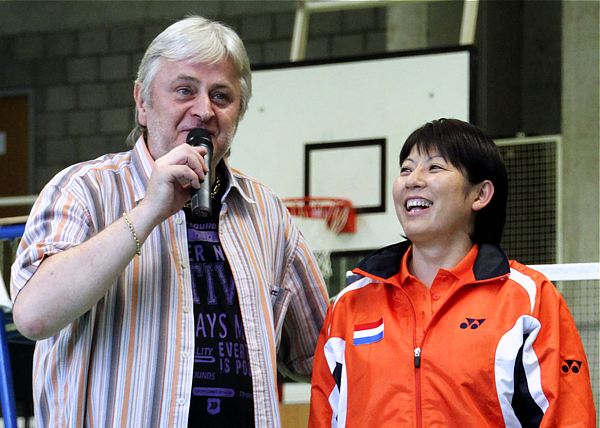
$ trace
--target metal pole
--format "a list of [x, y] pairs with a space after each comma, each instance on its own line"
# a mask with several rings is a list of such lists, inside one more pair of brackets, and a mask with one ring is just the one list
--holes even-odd
[[339, 0], [323, 1], [307, 1], [305, 4], [306, 9], [312, 12], [325, 12], [345, 10], [365, 8], [383, 7], [395, 2], [392, 0], [365, 0], [343, 1]]
[[16, 196], [0, 197], [0, 206], [16, 206], [33, 205], [37, 199], [38, 195], [26, 195], [22, 196]]
[[290, 62], [302, 61], [305, 57], [306, 46], [308, 33], [309, 15], [306, 10], [304, 1], [299, 1], [296, 11], [290, 56]]
[[459, 44], [462, 45], [470, 45], [474, 44], [478, 11], [479, 0], [464, 0], [460, 37]]
[[5, 316], [4, 311], [0, 309], [0, 398], [4, 427], [9, 428], [17, 428], [16, 418], [17, 420], [12, 375], [12, 371], [5, 327]]
[[291, 49], [290, 54], [290, 61], [293, 62], [304, 60], [305, 56], [308, 33], [310, 13], [328, 12], [335, 11], [364, 8], [383, 7], [395, 2], [392, 0], [365, 0], [343, 1], [339, 0], [323, 1], [299, 0], [297, 3]]

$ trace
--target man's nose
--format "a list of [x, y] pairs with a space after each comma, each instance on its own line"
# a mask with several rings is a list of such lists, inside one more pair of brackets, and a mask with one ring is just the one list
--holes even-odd
[[214, 112], [212, 103], [209, 94], [199, 94], [194, 101], [191, 111], [192, 115], [199, 117], [201, 121], [205, 123], [209, 121], [214, 116]]

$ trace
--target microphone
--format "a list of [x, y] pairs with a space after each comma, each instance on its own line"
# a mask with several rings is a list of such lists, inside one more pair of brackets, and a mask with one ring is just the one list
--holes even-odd
[[[212, 207], [210, 194], [212, 186], [209, 170], [209, 173], [201, 183], [199, 189], [192, 189], [191, 206], [191, 212], [194, 217], [207, 217], [211, 215]], [[210, 134], [205, 129], [199, 128], [195, 128], [190, 131], [187, 136], [186, 143], [192, 146], [202, 146], [206, 148], [207, 152], [203, 159], [210, 169], [213, 152], [213, 146]]]

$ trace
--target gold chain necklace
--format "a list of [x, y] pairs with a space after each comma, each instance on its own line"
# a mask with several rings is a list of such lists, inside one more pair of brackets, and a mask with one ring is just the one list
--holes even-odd
[[[210, 198], [213, 199], [218, 193], [220, 189], [221, 180], [220, 179], [220, 174], [217, 173], [216, 176], [215, 185], [214, 183], [213, 188], [210, 194]], [[183, 206], [186, 208], [191, 208], [191, 201], [189, 201]]]
[[214, 199], [215, 195], [216, 196], [220, 189], [220, 183], [221, 185], [220, 178], [220, 174], [217, 173], [216, 176], [215, 185], [214, 183], [213, 188], [210, 194], [211, 199]]

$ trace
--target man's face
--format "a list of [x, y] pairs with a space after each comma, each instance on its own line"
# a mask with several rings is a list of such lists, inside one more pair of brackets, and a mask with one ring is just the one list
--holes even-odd
[[241, 99], [240, 80], [231, 61], [225, 58], [214, 64], [204, 63], [193, 64], [188, 61], [169, 61], [161, 57], [158, 71], [151, 85], [150, 100], [142, 99], [140, 86], [136, 85], [134, 92], [139, 123], [147, 128], [147, 146], [154, 159], [158, 159], [175, 147], [185, 142], [189, 131], [195, 128], [205, 128], [211, 135], [214, 149], [212, 169], [223, 157], [229, 148], [236, 131], [239, 118]]

